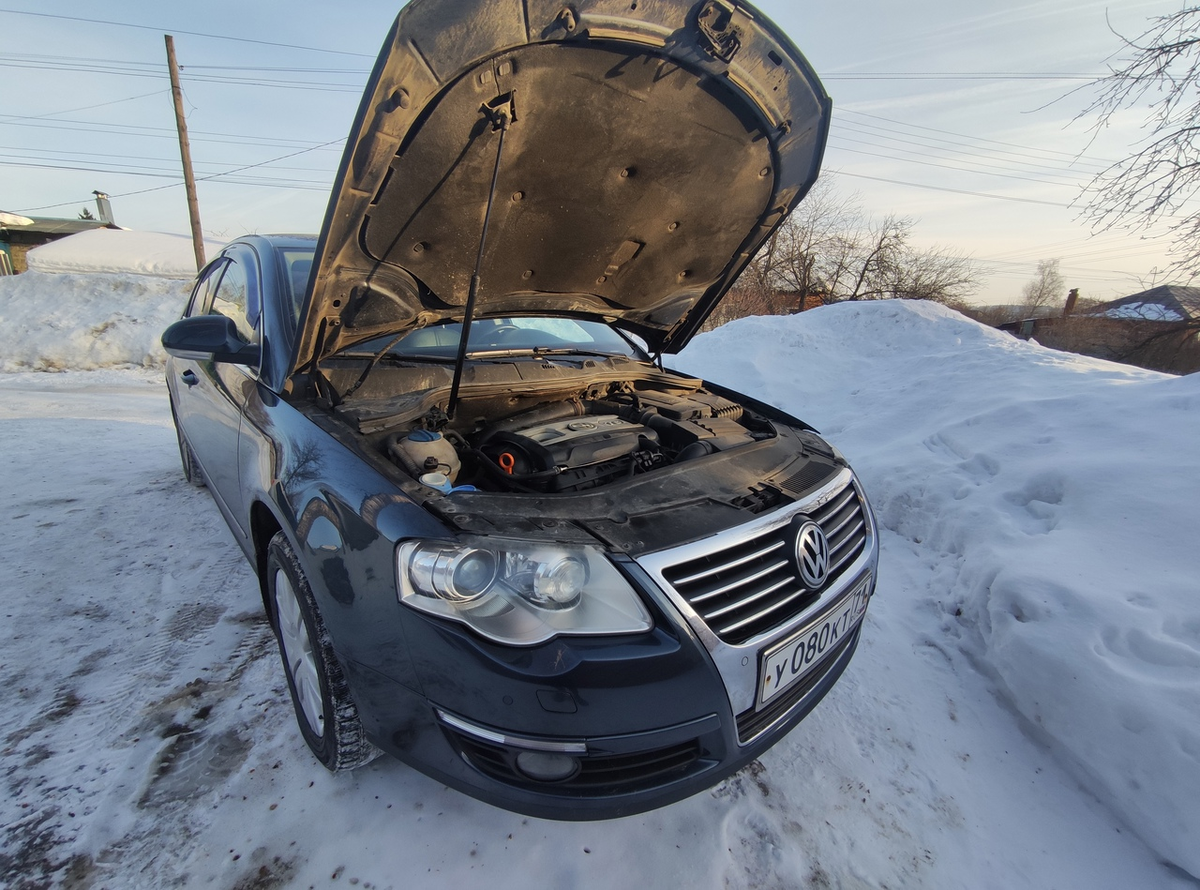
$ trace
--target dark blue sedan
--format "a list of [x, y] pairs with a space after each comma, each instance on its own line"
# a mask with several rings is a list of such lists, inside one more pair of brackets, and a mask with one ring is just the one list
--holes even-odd
[[724, 0], [554, 3], [415, 0], [400, 15], [368, 83], [319, 237], [247, 236], [232, 243], [200, 273], [183, 319], [163, 333], [170, 395], [186, 477], [207, 488], [259, 576], [264, 605], [277, 635], [300, 730], [317, 760], [334, 771], [362, 765], [382, 750], [475, 797], [517, 812], [557, 819], [598, 819], [643, 812], [705, 789], [742, 767], [790, 731], [827, 692], [851, 660], [875, 581], [878, 547], [870, 506], [844, 457], [801, 420], [724, 387], [665, 369], [662, 356], [681, 349], [818, 174], [831, 105], [812, 70], [788, 39], [752, 7]]

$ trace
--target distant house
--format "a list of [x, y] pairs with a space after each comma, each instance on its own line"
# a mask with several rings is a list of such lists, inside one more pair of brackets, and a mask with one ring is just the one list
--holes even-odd
[[15, 274], [26, 271], [25, 255], [32, 249], [79, 232], [101, 228], [119, 229], [113, 221], [108, 195], [95, 191], [99, 219], [66, 219], [42, 217], [29, 217], [16, 214], [0, 212], [0, 274]]
[[1035, 339], [1045, 346], [1168, 372], [1186, 374], [1200, 370], [1200, 288], [1171, 285], [1162, 285], [1077, 312], [1064, 311], [1060, 317], [1030, 319], [999, 326], [1019, 337]]
[[1099, 305], [1089, 310], [1088, 315], [1112, 319], [1134, 320], [1169, 323], [1200, 319], [1200, 288], [1170, 285], [1162, 285], [1123, 298]]
[[[1033, 338], [1049, 324], [1053, 324], [1069, 311], [1056, 306], [1041, 306], [1030, 310], [1019, 304], [1002, 304], [984, 307], [983, 312], [988, 316], [988, 320], [999, 329], [1025, 340]], [[995, 319], [1008, 319], [999, 323], [995, 323]]]
[[97, 220], [40, 218], [33, 217], [28, 225], [12, 225], [0, 224], [0, 250], [8, 256], [12, 266], [12, 273], [20, 273], [26, 270], [25, 256], [29, 250], [79, 232], [100, 228], [119, 228], [113, 224]]

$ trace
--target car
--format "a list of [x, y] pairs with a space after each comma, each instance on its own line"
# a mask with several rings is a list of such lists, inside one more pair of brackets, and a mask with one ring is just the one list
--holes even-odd
[[708, 789], [747, 765], [791, 731], [843, 674], [856, 648], [877, 575], [878, 537], [868, 498], [842, 454], [802, 420], [727, 387], [666, 368], [818, 175], [832, 106], [812, 69], [785, 35], [750, 5], [724, 0], [414, 1], [402, 10], [372, 72], [340, 166], [319, 237], [246, 235], [232, 242], [199, 274], [182, 319], [165, 330], [166, 377], [185, 476], [208, 490], [260, 580], [264, 608], [276, 634], [301, 736], [327, 769], [354, 769], [383, 751], [466, 794], [516, 813], [561, 820], [605, 819], [647, 811]]

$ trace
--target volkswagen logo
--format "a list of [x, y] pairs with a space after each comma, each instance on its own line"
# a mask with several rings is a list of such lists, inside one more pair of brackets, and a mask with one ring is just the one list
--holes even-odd
[[809, 590], [819, 589], [827, 580], [829, 568], [830, 554], [828, 541], [823, 531], [818, 524], [808, 519], [801, 525], [797, 534], [795, 549], [796, 561], [803, 584]]

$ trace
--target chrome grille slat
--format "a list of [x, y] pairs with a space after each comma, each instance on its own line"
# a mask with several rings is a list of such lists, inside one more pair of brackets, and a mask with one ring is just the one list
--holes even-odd
[[737, 566], [761, 557], [782, 546], [784, 541], [780, 540], [773, 543], [766, 547], [731, 562], [696, 573], [696, 574], [677, 579], [675, 583], [680, 586], [687, 585], [717, 573]]
[[844, 547], [848, 544], [862, 539], [856, 534], [865, 527], [861, 517], [860, 517], [854, 528], [840, 541], [835, 545], [831, 543], [830, 551], [831, 555]]
[[857, 514], [851, 511], [838, 525], [830, 529], [823, 528], [827, 536], [831, 541], [849, 523], [855, 519]]
[[853, 498], [855, 493], [852, 487], [849, 487], [840, 497], [836, 504], [832, 501], [819, 511], [824, 516], [837, 513]]
[[781, 560], [766, 567], [748, 576], [736, 579], [714, 590], [708, 591], [691, 599], [693, 605], [730, 592], [760, 579], [782, 568], [786, 568], [789, 563], [785, 560]]
[[830, 573], [835, 574], [848, 562], [853, 560], [861, 552], [861, 548], [856, 547], [849, 550], [830, 567]]
[[810, 592], [802, 588], [790, 596], [752, 615], [745, 617], [738, 622], [715, 629], [718, 635], [729, 633], [752, 622], [757, 621], [800, 598], [805, 596]]
[[751, 596], [710, 612], [702, 613], [702, 617], [709, 623], [714, 619], [737, 609], [743, 608], [748, 604], [768, 596], [775, 591], [791, 582], [793, 578], [785, 578]]
[[[820, 599], [820, 591], [808, 591], [800, 579], [794, 556], [796, 523], [784, 522], [765, 525], [755, 537], [736, 538], [723, 546], [719, 537], [712, 542], [715, 549], [703, 552], [692, 551], [689, 557], [661, 567], [662, 576], [720, 640], [735, 646], [788, 623]], [[862, 552], [867, 543], [867, 525], [862, 502], [853, 483], [848, 481], [844, 488], [824, 497], [822, 502], [801, 513], [820, 525], [830, 545], [830, 566], [825, 587], [833, 583]]]

